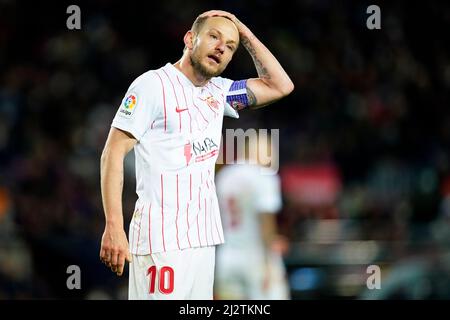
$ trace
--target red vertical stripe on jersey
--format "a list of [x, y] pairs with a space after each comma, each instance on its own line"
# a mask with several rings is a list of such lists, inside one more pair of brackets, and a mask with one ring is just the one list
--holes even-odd
[[193, 89], [192, 87], [192, 98], [194, 107], [196, 108], [202, 117], [204, 121], [208, 124], [210, 123], [206, 120], [206, 119], [203, 114], [200, 110], [199, 108], [195, 103], [195, 99]]
[[220, 90], [223, 90], [211, 81], [209, 83], [211, 84]]
[[186, 212], [186, 217], [188, 229], [187, 230], [187, 236], [188, 242], [190, 247], [192, 247], [189, 236], [190, 225], [189, 224], [189, 202], [187, 203]]
[[213, 210], [214, 206], [213, 208], [212, 198], [208, 198], [210, 199], [209, 204], [209, 230], [211, 233], [211, 237], [213, 240], [214, 243], [214, 234], [212, 224], [212, 217], [214, 213]]
[[[225, 103], [226, 103], [225, 100], [224, 96], [223, 89], [222, 89], [215, 84], [211, 81], [210, 83], [216, 87], [216, 88], [220, 90], [220, 94], [222, 98], [222, 104]], [[228, 88], [227, 90], [229, 90]]]
[[[176, 104], [177, 102], [176, 108], [179, 108], [180, 106], [177, 96], [175, 88], [173, 83], [169, 76], [164, 69], [162, 69], [165, 74], [170, 82], [172, 86], [176, 101]], [[181, 112], [178, 112], [179, 118], [179, 130], [181, 133]]]
[[[216, 217], [217, 216], [218, 216], [220, 220], [220, 213], [217, 215], [216, 214], [216, 212], [212, 213], [214, 219], [214, 223], [215, 225], [216, 231], [221, 242], [223, 243], [224, 241], [219, 231], [217, 224]], [[210, 179], [211, 184], [211, 188], [213, 189], [214, 194], [218, 194], [217, 193], [214, 182], [212, 177], [211, 172], [212, 171], [208, 170], [209, 176], [211, 180]], [[212, 205], [212, 208], [217, 208], [216, 206], [214, 207]]]
[[[211, 186], [214, 192], [217, 194], [214, 181], [212, 177], [211, 178], [210, 182], [211, 180]], [[211, 174], [210, 175], [211, 177]]]
[[223, 243], [223, 240], [221, 236], [217, 225], [216, 216], [217, 215], [213, 214], [215, 226], [217, 233], [221, 242]]
[[140, 234], [141, 225], [143, 213], [144, 205], [143, 205], [141, 209], [141, 214], [138, 227], [138, 236], [136, 246], [136, 252], [138, 253], [139, 244]]
[[148, 229], [148, 234], [149, 248], [150, 254], [152, 254], [151, 237], [151, 208], [152, 204], [150, 203], [149, 209], [149, 213], [148, 216], [149, 214]]
[[[201, 130], [201, 127], [200, 127], [197, 114], [196, 113], [195, 119], [194, 117], [195, 123], [196, 125], [198, 130]], [[194, 91], [192, 87], [192, 93], [190, 97], [191, 97], [192, 105], [194, 105]], [[199, 109], [197, 108], [196, 108], [197, 110]], [[198, 111], [197, 113], [199, 113]]]
[[[214, 216], [214, 221], [216, 228], [217, 233], [221, 242], [225, 242], [224, 241], [218, 229], [216, 219], [216, 214], [212, 215]], [[214, 194], [218, 195], [217, 194], [217, 190], [216, 192], [215, 184], [211, 176], [211, 186], [213, 190]], [[219, 218], [220, 220], [220, 211], [218, 215], [217, 215]], [[217, 208], [217, 207], [218, 206], [214, 207]]]
[[204, 198], [204, 207], [205, 223], [205, 236], [207, 245], [209, 246], [207, 231], [207, 213], [206, 198]]
[[159, 77], [162, 87], [163, 96], [164, 114], [164, 130], [165, 132], [167, 128], [167, 124], [166, 107], [165, 90], [164, 85], [162, 79], [158, 73], [156, 72], [155, 72], [158, 77]]
[[188, 113], [190, 120], [190, 133], [192, 133], [192, 119], [187, 102], [187, 101], [183, 85], [181, 83], [178, 76], [177, 75], [177, 79], [179, 84], [182, 89], [183, 94], [185, 102], [185, 108], [187, 108]]
[[163, 189], [164, 191], [163, 184], [163, 174], [161, 174], [161, 206], [162, 224], [162, 237], [163, 247], [164, 251], [166, 251], [165, 247], [164, 230], [164, 196]]
[[176, 237], [177, 241], [178, 249], [180, 249], [179, 241], [178, 230], [178, 223], [179, 205], [179, 197], [178, 180], [178, 174], [177, 174], [176, 178], [176, 182], [177, 200], [177, 206], [176, 219], [175, 224], [176, 222]]
[[[192, 247], [189, 237], [189, 232], [190, 228], [189, 221], [189, 202], [187, 202], [186, 214], [187, 226], [188, 226], [187, 233], [188, 242], [190, 247]], [[189, 188], [190, 198], [190, 202], [192, 199], [192, 174], [190, 174], [190, 181]]]
[[199, 108], [195, 103], [195, 101], [193, 104], [194, 106], [198, 111], [202, 117], [204, 121], [208, 124], [209, 124], [209, 123], [208, 119], [207, 121], [203, 114], [200, 110]]
[[213, 230], [212, 225], [212, 215], [215, 213], [211, 210], [213, 209], [212, 198], [210, 198], [210, 212], [209, 216], [210, 228], [211, 237], [214, 244]]
[[[213, 235], [212, 220], [214, 216], [214, 222], [215, 220], [215, 211], [213, 211], [214, 208], [213, 203], [213, 199], [211, 196], [210, 209], [210, 221], [211, 231], [211, 235]], [[210, 180], [211, 186], [211, 190], [214, 186], [214, 183], [211, 176], [210, 170], [208, 170], [208, 179]], [[216, 226], [216, 230], [220, 241], [220, 233], [219, 235], [217, 228], [217, 224]], [[209, 186], [208, 182], [207, 180], [207, 185], [209, 189]], [[212, 192], [215, 196], [215, 192], [213, 190]]]
[[212, 181], [211, 172], [208, 168], [208, 176]]
[[198, 217], [200, 213], [201, 209], [200, 200], [200, 188], [199, 186], [198, 199], [198, 210], [196, 218], [197, 222], [197, 229], [199, 245], [202, 246], [201, 239], [200, 241], [199, 226]]
[[190, 200], [192, 200], [192, 175], [190, 172]]
[[[212, 188], [213, 192], [215, 192], [214, 183], [213, 179], [209, 173], [208, 178], [207, 181], [206, 181], [208, 189], [210, 188], [209, 186], [211, 185], [211, 190]], [[209, 183], [208, 185], [208, 181], [209, 179]], [[209, 170], [207, 171], [209, 172]]]

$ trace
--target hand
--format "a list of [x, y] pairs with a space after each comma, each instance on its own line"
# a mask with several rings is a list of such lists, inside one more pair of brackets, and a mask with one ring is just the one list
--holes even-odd
[[288, 238], [282, 235], [278, 235], [272, 242], [271, 246], [271, 250], [276, 253], [282, 255], [280, 256], [284, 256], [288, 253], [290, 245]]
[[114, 272], [119, 276], [122, 275], [125, 263], [125, 260], [131, 263], [131, 254], [129, 251], [129, 246], [125, 232], [122, 228], [115, 228], [107, 225], [103, 234], [101, 243], [100, 256], [100, 260], [108, 266]]
[[237, 20], [237, 18], [232, 14], [226, 11], [218, 10], [209, 10], [211, 11], [207, 11], [201, 14], [200, 17], [210, 17], [219, 16], [226, 17], [233, 21], [234, 22], [233, 20]]
[[240, 34], [241, 35], [242, 35], [248, 31], [250, 30], [234, 15], [228, 12], [220, 10], [211, 10], [201, 14], [200, 17], [223, 17], [227, 18], [233, 22], [236, 26]]

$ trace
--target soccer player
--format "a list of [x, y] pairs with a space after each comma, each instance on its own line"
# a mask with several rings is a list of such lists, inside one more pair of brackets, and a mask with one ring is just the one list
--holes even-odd
[[[100, 259], [118, 275], [122, 275], [125, 261], [130, 262], [129, 283], [129, 299], [212, 299], [215, 261], [215, 246], [224, 242], [223, 233], [214, 183], [214, 166], [219, 150], [223, 115], [238, 117], [238, 110], [245, 108], [257, 108], [271, 103], [289, 94], [293, 89], [293, 83], [276, 59], [248, 28], [233, 15], [223, 11], [214, 10], [200, 14], [184, 37], [185, 48], [181, 59], [174, 64], [169, 63], [156, 70], [151, 70], [138, 77], [130, 86], [116, 114], [101, 157], [101, 189], [106, 222], [101, 244]], [[129, 239], [124, 231], [122, 208], [123, 164], [124, 156], [133, 148], [136, 159], [136, 189], [138, 197], [129, 230]], [[258, 78], [234, 81], [219, 76], [227, 66], [240, 43], [245, 47], [252, 57], [258, 73]]]
[[[216, 263], [215, 297], [219, 299], [236, 300], [285, 300], [290, 298], [289, 288], [286, 276], [286, 272], [281, 253], [287, 249], [287, 242], [278, 234], [277, 229], [276, 215], [282, 207], [280, 180], [277, 173], [267, 168], [263, 171], [264, 164], [260, 162], [258, 155], [267, 154], [268, 149], [264, 139], [260, 135], [258, 140], [250, 142], [248, 154], [243, 164], [227, 165], [220, 170], [216, 178], [217, 193], [222, 217], [225, 239], [225, 244], [218, 247]], [[277, 155], [271, 154], [272, 162]]]

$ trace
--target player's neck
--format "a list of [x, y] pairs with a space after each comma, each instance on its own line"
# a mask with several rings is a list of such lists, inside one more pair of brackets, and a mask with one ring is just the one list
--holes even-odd
[[183, 56], [179, 61], [174, 64], [174, 67], [178, 69], [180, 71], [197, 87], [201, 87], [206, 85], [210, 79], [203, 76], [202, 76], [196, 72], [186, 56]]

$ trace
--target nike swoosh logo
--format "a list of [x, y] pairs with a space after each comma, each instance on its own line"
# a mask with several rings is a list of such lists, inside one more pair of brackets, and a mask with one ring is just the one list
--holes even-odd
[[180, 109], [177, 107], [176, 107], [175, 111], [179, 113], [184, 111], [188, 110], [188, 108]]

